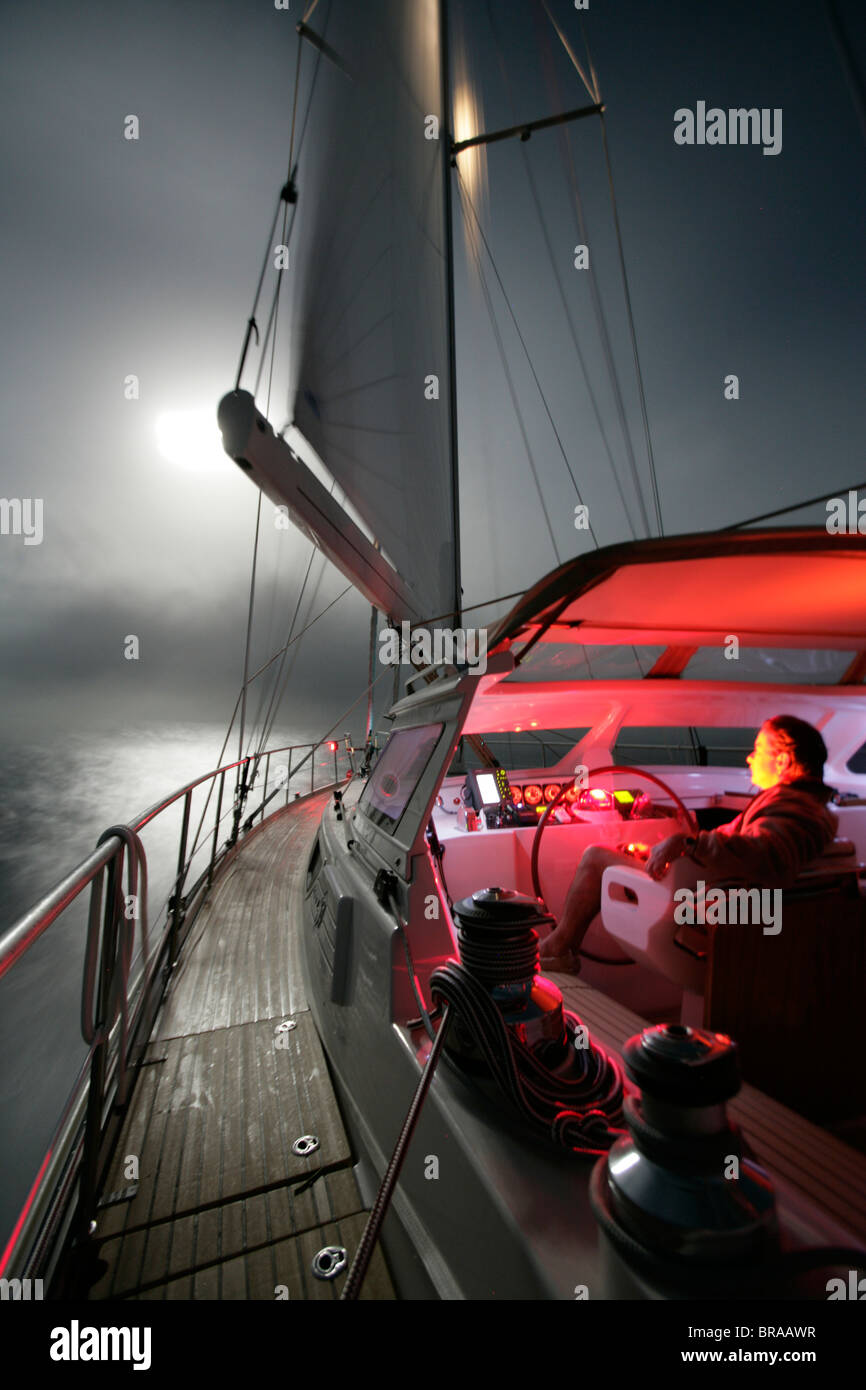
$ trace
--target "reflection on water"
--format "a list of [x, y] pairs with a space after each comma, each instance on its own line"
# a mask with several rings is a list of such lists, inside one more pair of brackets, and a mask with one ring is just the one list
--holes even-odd
[[[0, 932], [6, 929], [92, 851], [105, 828], [129, 821], [180, 786], [216, 766], [225, 729], [207, 725], [142, 728], [113, 737], [78, 734], [53, 744], [0, 746]], [[86, 1057], [79, 1017], [88, 895], [85, 891], [0, 982], [0, 1250], [25, 1200], [72, 1085]], [[165, 907], [175, 874], [182, 813], [180, 802], [142, 831], [148, 869], [151, 933], [165, 918]], [[215, 795], [204, 821], [201, 848], [190, 871], [194, 879], [208, 863], [216, 800]], [[221, 844], [230, 829], [234, 773], [226, 775]], [[190, 845], [205, 804], [206, 788], [194, 793], [190, 826]], [[316, 785], [324, 783], [334, 764], [324, 748], [316, 754]], [[310, 790], [310, 763], [291, 781], [291, 795]], [[292, 735], [283, 729], [270, 738], [273, 748], [293, 743]], [[286, 800], [283, 792], [268, 807], [271, 812]], [[274, 770], [287, 762], [283, 756], [274, 759]], [[254, 794], [249, 809], [262, 799]]]

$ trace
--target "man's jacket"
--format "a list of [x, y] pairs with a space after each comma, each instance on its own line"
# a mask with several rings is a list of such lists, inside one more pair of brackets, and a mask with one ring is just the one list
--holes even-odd
[[838, 818], [825, 807], [834, 790], [816, 779], [802, 779], [797, 781], [779, 784], [756, 795], [742, 814], [716, 830], [699, 833], [686, 853], [716, 881], [732, 879], [760, 887], [789, 888], [805, 865], [820, 855], [837, 834]]

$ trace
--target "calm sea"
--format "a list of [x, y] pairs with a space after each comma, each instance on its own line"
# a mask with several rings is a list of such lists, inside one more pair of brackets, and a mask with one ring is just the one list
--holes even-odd
[[[35, 746], [20, 743], [0, 747], [0, 933], [5, 930], [93, 850], [103, 829], [129, 821], [177, 788], [216, 766], [225, 730], [208, 724], [143, 728], [111, 737], [82, 734]], [[52, 1132], [87, 1053], [79, 1028], [88, 892], [84, 892], [0, 981], [0, 1254], [51, 1142]], [[165, 906], [175, 876], [181, 813], [180, 804], [146, 827], [142, 837], [147, 857], [151, 932], [165, 919]], [[214, 797], [192, 876], [206, 866], [215, 805]], [[323, 785], [334, 762], [325, 749], [316, 755], [316, 785]], [[226, 777], [222, 842], [230, 829], [233, 774]], [[291, 794], [310, 790], [310, 763], [291, 781]], [[195, 834], [206, 791], [194, 794], [190, 838]], [[276, 747], [296, 741], [286, 730], [274, 733], [269, 746]], [[286, 754], [272, 760], [275, 769], [286, 765]], [[284, 802], [283, 793], [270, 804], [271, 811]], [[236, 747], [222, 759], [223, 764], [236, 758]], [[262, 799], [254, 796], [250, 810]]]

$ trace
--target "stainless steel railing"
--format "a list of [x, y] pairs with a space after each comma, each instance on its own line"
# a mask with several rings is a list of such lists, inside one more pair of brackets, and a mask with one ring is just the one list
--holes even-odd
[[[284, 789], [287, 806], [293, 783], [309, 761], [309, 790], [293, 792], [296, 799], [341, 782], [341, 762], [354, 772], [349, 737], [343, 742], [289, 745], [224, 765], [183, 786], [126, 825], [106, 830], [95, 850], [0, 937], [0, 979], [10, 970], [89, 887], [90, 903], [81, 1008], [81, 1032], [89, 1050], [75, 1080], [43, 1161], [0, 1258], [0, 1277], [53, 1277], [61, 1251], [70, 1236], [83, 1239], [91, 1228], [105, 1167], [120, 1129], [128, 1096], [126, 1079], [144, 1051], [169, 978], [191, 926], [221, 864], [257, 820], [264, 821], [266, 808]], [[176, 871], [161, 932], [151, 946], [147, 938], [148, 911], [146, 862], [139, 832], [182, 800]], [[191, 852], [189, 842], [193, 794], [210, 782]], [[242, 820], [260, 766], [264, 767], [261, 802]], [[193, 883], [187, 884], [192, 860], [209, 845], [208, 861]], [[224, 811], [226, 774], [237, 770], [237, 783], [231, 807]], [[326, 749], [324, 776], [316, 788], [317, 750]], [[217, 792], [212, 827], [202, 836], [215, 785]], [[288, 765], [272, 776], [272, 758], [288, 753]], [[141, 892], [122, 893], [125, 858], [130, 888]], [[222, 845], [221, 834], [229, 817], [232, 824]], [[137, 925], [141, 939], [137, 956], [134, 951]]]

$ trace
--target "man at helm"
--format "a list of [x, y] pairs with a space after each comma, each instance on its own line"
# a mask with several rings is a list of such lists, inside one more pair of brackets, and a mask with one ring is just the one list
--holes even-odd
[[[789, 888], [805, 865], [821, 853], [835, 836], [839, 820], [825, 806], [834, 790], [823, 783], [823, 768], [828, 753], [822, 736], [813, 726], [793, 716], [785, 715], [766, 720], [757, 734], [753, 751], [746, 758], [758, 793], [740, 816], [715, 830], [699, 832], [695, 837], [677, 832], [655, 845], [646, 863], [646, 871], [656, 881], [665, 875], [676, 858], [685, 855], [704, 871], [708, 880], [736, 880], [755, 887]], [[560, 922], [541, 947], [541, 969], [579, 973], [579, 945], [600, 907], [603, 871], [612, 864], [635, 863], [631, 857], [601, 845], [587, 847], [569, 890]]]

